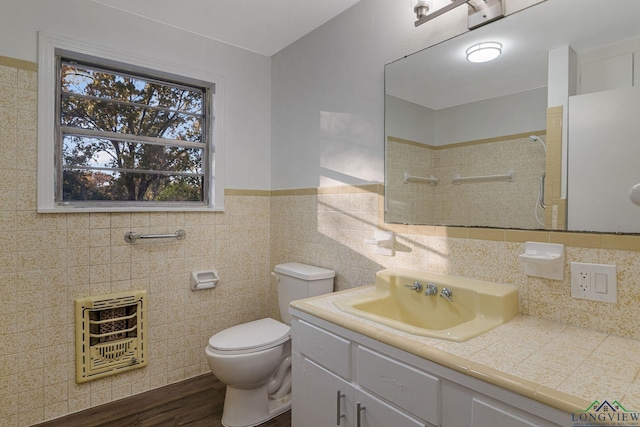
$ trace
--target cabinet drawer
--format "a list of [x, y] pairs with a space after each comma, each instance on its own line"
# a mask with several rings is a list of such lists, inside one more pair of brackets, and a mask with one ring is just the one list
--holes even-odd
[[365, 392], [360, 390], [356, 390], [354, 396], [357, 406], [354, 416], [357, 420], [358, 414], [357, 412], [360, 408], [360, 426], [365, 427], [425, 427], [425, 424], [421, 421], [372, 396]]
[[551, 426], [552, 424], [532, 414], [529, 414], [507, 405], [496, 402], [484, 401], [486, 399], [474, 397], [472, 401], [472, 418], [471, 427], [492, 427], [496, 426], [523, 427], [540, 427]]
[[350, 368], [351, 360], [351, 342], [347, 340], [322, 329], [318, 328], [303, 321], [299, 321], [299, 346], [300, 352], [310, 359], [339, 376], [348, 380], [351, 378]]
[[359, 384], [381, 397], [393, 403], [433, 425], [439, 425], [440, 419], [440, 402], [441, 398], [440, 385], [440, 379], [424, 372], [399, 363], [385, 356], [362, 347], [358, 347], [358, 380]]

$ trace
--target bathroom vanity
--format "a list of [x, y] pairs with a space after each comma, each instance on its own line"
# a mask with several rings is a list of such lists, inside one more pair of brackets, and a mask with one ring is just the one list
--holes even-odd
[[518, 314], [517, 290], [509, 286], [428, 272], [395, 268], [377, 272], [376, 284], [291, 302], [290, 311], [292, 317], [293, 427], [345, 426], [350, 427], [475, 427], [574, 426], [577, 414], [584, 413], [597, 400], [616, 399], [632, 409], [640, 406], [640, 399], [634, 391], [640, 388], [640, 380], [634, 380], [639, 369], [622, 361], [634, 360], [640, 346], [638, 341]]
[[[291, 310], [294, 320], [292, 324], [293, 342], [293, 392], [292, 427], [309, 427], [343, 426], [352, 427], [415, 427], [419, 426], [466, 427], [485, 427], [507, 426], [511, 427], [571, 425], [571, 414], [515, 392], [484, 381], [388, 344], [394, 340], [393, 333], [385, 333], [384, 342], [318, 317], [303, 303], [294, 303]], [[348, 319], [339, 319], [339, 313], [332, 320], [346, 324]], [[370, 326], [369, 335], [380, 334]], [[327, 312], [322, 317], [331, 317]]]
[[[578, 426], [593, 417], [605, 417], [612, 412], [623, 418], [640, 413], [640, 366], [637, 362], [640, 351], [640, 341], [545, 319], [504, 311], [514, 295], [500, 285], [428, 272], [396, 268], [377, 272], [375, 285], [365, 286], [292, 302], [290, 308], [292, 316], [293, 427], [362, 426], [373, 427], [469, 427]], [[499, 320], [495, 325], [460, 340], [464, 327], [472, 329], [492, 314]], [[456, 320], [451, 324], [423, 323], [424, 318], [434, 317]], [[483, 293], [498, 298], [484, 298]], [[460, 317], [449, 316], [459, 311]]]

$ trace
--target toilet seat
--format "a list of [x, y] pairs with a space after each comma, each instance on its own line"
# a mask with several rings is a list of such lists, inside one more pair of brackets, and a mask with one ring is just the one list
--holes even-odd
[[252, 353], [271, 348], [279, 345], [289, 340], [291, 336], [290, 326], [270, 318], [265, 318], [233, 326], [217, 333], [210, 338], [208, 344], [208, 348], [211, 352], [221, 354], [241, 354]]

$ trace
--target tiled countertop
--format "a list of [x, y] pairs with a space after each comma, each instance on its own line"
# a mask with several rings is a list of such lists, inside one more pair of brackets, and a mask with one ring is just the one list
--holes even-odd
[[640, 341], [567, 325], [548, 320], [525, 316], [519, 316], [488, 332], [464, 342], [454, 342], [411, 335], [343, 312], [332, 304], [337, 298], [366, 294], [374, 291], [373, 285], [293, 302], [292, 307], [437, 363], [521, 394], [567, 412], [583, 411], [595, 400], [619, 401], [627, 410], [640, 411]]

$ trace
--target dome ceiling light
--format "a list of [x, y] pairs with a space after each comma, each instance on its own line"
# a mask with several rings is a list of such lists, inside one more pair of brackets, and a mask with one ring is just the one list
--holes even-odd
[[475, 63], [479, 63], [491, 61], [497, 58], [501, 55], [502, 51], [502, 45], [498, 42], [483, 42], [470, 46], [466, 51], [466, 57], [469, 62]]

